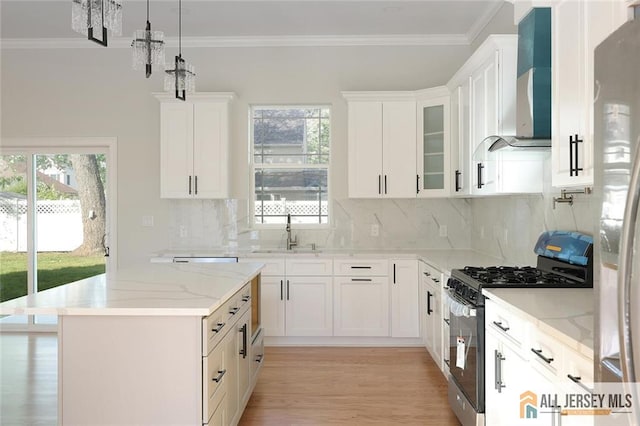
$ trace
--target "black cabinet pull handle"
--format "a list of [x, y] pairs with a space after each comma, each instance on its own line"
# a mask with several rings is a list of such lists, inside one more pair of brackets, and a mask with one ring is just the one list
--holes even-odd
[[369, 278], [352, 278], [351, 281], [354, 282], [370, 282], [373, 280]]
[[232, 308], [229, 310], [229, 314], [234, 315], [238, 312], [240, 308], [238, 307], [234, 307], [236, 308]]
[[583, 140], [578, 138], [580, 137], [576, 134], [569, 137], [570, 151], [569, 159], [570, 163], [570, 176], [579, 176], [579, 172], [584, 170], [579, 165], [579, 146], [578, 144], [583, 142]]
[[569, 140], [569, 145], [570, 151], [569, 155], [570, 171], [570, 176], [574, 176], [574, 167], [573, 163], [574, 159], [574, 142], [573, 135], [570, 135]]
[[286, 291], [287, 295], [286, 296], [286, 300], [289, 300], [290, 296], [290, 291], [289, 280], [286, 280], [286, 288], [287, 286]]
[[381, 183], [381, 175], [378, 175], [378, 193], [381, 194], [382, 194]]
[[384, 178], [384, 194], [387, 194], [387, 176], [385, 173]]
[[393, 267], [393, 283], [396, 284], [396, 265], [394, 262]]
[[241, 350], [240, 350], [239, 354], [242, 355], [243, 359], [246, 358], [247, 354], [247, 325], [246, 323], [240, 328], [240, 332], [242, 333], [242, 341], [243, 345]]
[[583, 140], [578, 138], [578, 136], [576, 133], [575, 138], [575, 148], [574, 153], [575, 157], [574, 158], [575, 172], [575, 176], [579, 176], [579, 172], [584, 170], [579, 165], [579, 143], [583, 143]]
[[537, 350], [533, 348], [531, 348], [531, 351], [548, 364], [552, 364], [550, 363], [554, 360], [553, 358], [549, 358], [543, 355], [542, 354], [542, 350]]
[[217, 333], [221, 331], [222, 329], [226, 324], [227, 323], [217, 323], [217, 327], [212, 329], [213, 334], [214, 333]]
[[218, 370], [218, 376], [213, 378], [212, 377], [212, 381], [219, 383], [222, 379], [224, 375], [225, 375], [227, 370], [225, 369], [221, 370]]
[[429, 277], [430, 276], [432, 275], [428, 272], [423, 272], [425, 276]]
[[263, 354], [259, 354], [259, 356], [258, 354], [255, 361], [258, 363], [261, 363], [263, 360], [264, 356]]
[[504, 327], [502, 324], [502, 322], [493, 321], [493, 324], [497, 327], [504, 332], [507, 332], [509, 329], [509, 327]]
[[431, 298], [433, 294], [429, 291], [427, 291], [427, 314], [430, 315], [433, 311], [431, 308]]
[[461, 175], [461, 171], [457, 170], [455, 172], [455, 192], [459, 192], [461, 189], [461, 187], [459, 183], [459, 179]]
[[189, 176], [188, 179], [188, 194], [191, 195], [192, 193], [192, 176]]
[[197, 174], [194, 178], [194, 190], [196, 196], [198, 193], [198, 179]]
[[420, 186], [419, 182], [420, 180], [420, 176], [418, 175], [416, 175], [417, 180], [416, 181], [416, 193], [419, 194], [420, 192]]
[[431, 278], [434, 283], [439, 283], [440, 281], [439, 279], [435, 278]]
[[444, 318], [443, 321], [448, 325], [450, 325], [450, 320], [448, 318]]
[[482, 170], [484, 167], [485, 166], [481, 163], [478, 163], [477, 166], [477, 181], [478, 179], [477, 188], [480, 189], [485, 185], [484, 184], [482, 181]]
[[243, 296], [241, 300], [244, 302], [246, 302], [250, 300], [251, 296], [247, 295]]
[[283, 300], [283, 280], [280, 280], [280, 300]]
[[370, 269], [373, 267], [369, 266], [352, 266], [349, 268], [354, 269]]

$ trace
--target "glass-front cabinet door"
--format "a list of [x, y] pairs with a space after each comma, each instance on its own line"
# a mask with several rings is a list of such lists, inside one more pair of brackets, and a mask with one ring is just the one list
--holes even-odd
[[418, 116], [417, 170], [416, 183], [417, 197], [440, 197], [449, 195], [450, 185], [449, 173], [450, 165], [450, 126], [449, 122], [450, 104], [450, 99], [448, 95], [426, 98], [418, 101]]

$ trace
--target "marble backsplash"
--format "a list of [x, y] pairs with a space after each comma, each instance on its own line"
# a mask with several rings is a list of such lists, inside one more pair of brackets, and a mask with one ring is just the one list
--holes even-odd
[[[467, 249], [471, 247], [471, 200], [457, 199], [439, 199], [383, 200], [339, 199], [332, 202], [330, 213], [333, 218], [331, 226], [315, 229], [298, 229], [293, 225], [293, 234], [298, 236], [299, 246], [304, 247], [315, 243], [317, 248], [396, 249], [441, 248], [456, 248]], [[229, 249], [284, 248], [286, 239], [284, 226], [268, 229], [257, 229], [249, 227], [248, 200], [231, 199], [227, 200], [171, 200], [169, 227], [171, 249]], [[371, 227], [375, 223], [379, 228], [379, 236], [371, 236]], [[446, 236], [441, 236], [442, 226], [446, 226]]]

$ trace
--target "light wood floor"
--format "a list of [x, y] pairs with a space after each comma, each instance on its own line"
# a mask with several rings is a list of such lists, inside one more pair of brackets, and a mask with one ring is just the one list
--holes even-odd
[[240, 422], [240, 426], [267, 425], [281, 426], [298, 425], [427, 425], [441, 426], [460, 425], [447, 403], [447, 382], [424, 348], [271, 348], [266, 348], [265, 363], [252, 396]]
[[[438, 426], [459, 425], [447, 402], [447, 384], [444, 378], [424, 348], [271, 348], [266, 348], [265, 363], [254, 392], [240, 422], [241, 426], [264, 425], [290, 426], [295, 425], [431, 425]], [[40, 333], [26, 334], [0, 334], [0, 426], [55, 425], [57, 421], [57, 338], [55, 334]]]

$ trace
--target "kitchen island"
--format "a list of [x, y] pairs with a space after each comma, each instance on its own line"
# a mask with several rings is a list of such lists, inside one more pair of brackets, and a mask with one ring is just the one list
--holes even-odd
[[59, 320], [58, 337], [58, 423], [66, 425], [159, 425], [236, 424], [253, 389], [263, 357], [258, 308], [259, 286], [261, 263], [203, 265], [151, 264], [94, 277], [0, 304], [0, 314], [56, 314]]

